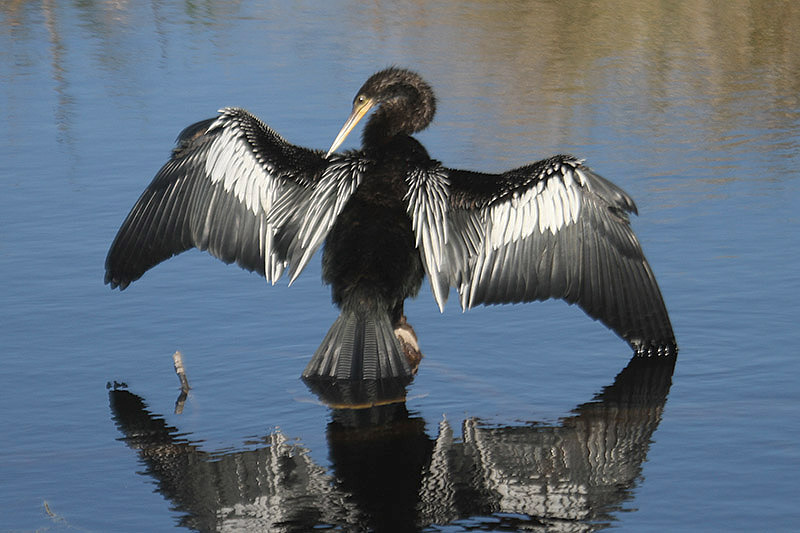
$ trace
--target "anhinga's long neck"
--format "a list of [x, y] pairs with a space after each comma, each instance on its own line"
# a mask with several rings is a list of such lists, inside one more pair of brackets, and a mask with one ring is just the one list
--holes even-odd
[[362, 138], [362, 145], [365, 150], [375, 149], [379, 149], [387, 144], [393, 139], [399, 135], [408, 135], [412, 132], [402, 129], [397, 120], [393, 120], [395, 117], [388, 116], [384, 109], [378, 108], [373, 114], [363, 129]]

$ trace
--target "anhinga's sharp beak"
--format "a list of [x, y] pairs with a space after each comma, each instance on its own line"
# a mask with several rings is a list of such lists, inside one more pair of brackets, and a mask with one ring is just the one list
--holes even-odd
[[339, 132], [326, 155], [326, 158], [330, 156], [342, 143], [353, 129], [358, 123], [376, 103], [374, 99], [369, 98], [362, 101], [356, 101], [351, 114]]

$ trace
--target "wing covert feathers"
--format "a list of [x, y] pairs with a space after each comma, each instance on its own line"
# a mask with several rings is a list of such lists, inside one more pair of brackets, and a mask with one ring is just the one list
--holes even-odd
[[117, 234], [106, 261], [106, 283], [123, 289], [157, 264], [192, 247], [207, 251], [228, 264], [234, 262], [245, 269], [257, 272], [274, 284], [288, 265], [292, 270], [292, 280], [296, 278], [322, 243], [334, 220], [360, 180], [360, 170], [353, 158], [337, 155], [325, 160], [321, 152], [292, 145], [254, 116], [242, 109], [224, 108], [218, 117], [193, 124], [182, 132], [171, 158], [161, 169], [136, 203]]
[[410, 176], [409, 210], [425, 267], [441, 309], [446, 301], [448, 285], [457, 289], [464, 310], [480, 304], [499, 304], [558, 298], [579, 306], [590, 316], [604, 323], [627, 341], [641, 355], [675, 351], [675, 342], [667, 312], [653, 273], [630, 226], [628, 214], [636, 211], [635, 204], [626, 193], [585, 166], [576, 158], [561, 155], [498, 175], [440, 168], [428, 172], [423, 180]]

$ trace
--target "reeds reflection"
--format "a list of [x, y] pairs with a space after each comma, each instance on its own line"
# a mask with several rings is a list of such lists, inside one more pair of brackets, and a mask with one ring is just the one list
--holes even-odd
[[[315, 464], [308, 449], [291, 441], [278, 430], [263, 437], [263, 446], [245, 451], [216, 454], [203, 450], [145, 407], [145, 400], [123, 388], [110, 391], [111, 411], [125, 443], [137, 453], [161, 492], [182, 515], [180, 524], [197, 531], [305, 531], [323, 524], [348, 530], [406, 531], [494, 514], [491, 527], [516, 528], [544, 526], [553, 531], [591, 531], [607, 527], [637, 482], [670, 387], [675, 358], [634, 358], [609, 386], [556, 424], [526, 423], [505, 426], [489, 425], [468, 417], [462, 428], [462, 439], [456, 439], [447, 420], [440, 421], [436, 438], [427, 435], [425, 420], [409, 412], [403, 401], [359, 409], [332, 408], [327, 433], [331, 469]], [[467, 529], [484, 529], [480, 523], [468, 523]]]

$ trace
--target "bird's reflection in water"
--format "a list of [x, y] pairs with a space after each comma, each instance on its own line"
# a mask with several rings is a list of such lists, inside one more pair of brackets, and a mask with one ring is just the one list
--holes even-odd
[[[109, 392], [114, 419], [129, 447], [136, 450], [163, 495], [183, 514], [180, 525], [201, 531], [306, 531], [324, 524], [347, 530], [404, 531], [457, 522], [467, 530], [510, 530], [546, 527], [548, 531], [590, 531], [604, 528], [614, 520], [612, 516], [631, 495], [669, 391], [675, 358], [633, 358], [626, 368], [592, 400], [577, 407], [570, 416], [553, 425], [534, 422], [505, 426], [491, 425], [467, 418], [459, 440], [446, 420], [441, 421], [435, 439], [426, 434], [424, 419], [408, 412], [404, 401], [373, 401], [376, 405], [358, 410], [333, 407], [327, 431], [331, 469], [315, 464], [308, 450], [277, 431], [266, 436], [260, 448], [219, 454], [203, 451], [157, 415], [147, 411], [143, 399], [123, 388]], [[391, 388], [365, 390], [310, 385], [329, 404], [345, 400], [376, 400], [376, 390], [398, 392]]]

